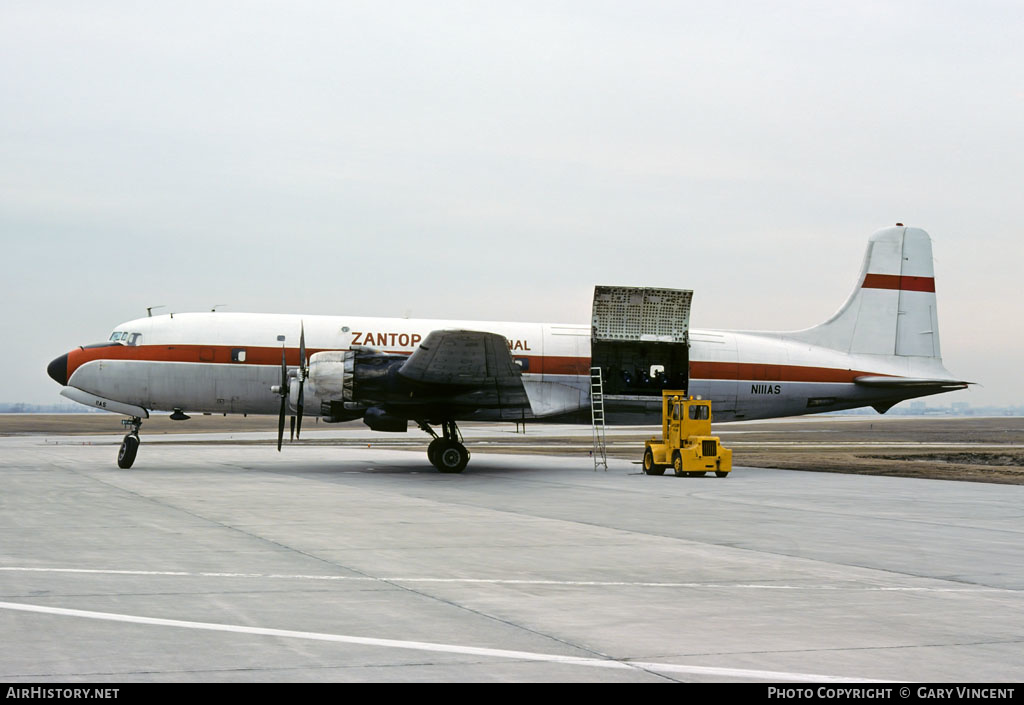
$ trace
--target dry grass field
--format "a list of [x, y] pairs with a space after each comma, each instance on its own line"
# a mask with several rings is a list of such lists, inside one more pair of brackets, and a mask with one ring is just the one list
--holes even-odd
[[[733, 446], [743, 465], [825, 472], [836, 472], [1014, 484], [1024, 484], [1024, 417], [952, 418], [873, 417], [836, 419], [831, 416], [783, 422], [723, 426], [723, 443]], [[728, 433], [729, 430], [744, 430], [741, 434]]]

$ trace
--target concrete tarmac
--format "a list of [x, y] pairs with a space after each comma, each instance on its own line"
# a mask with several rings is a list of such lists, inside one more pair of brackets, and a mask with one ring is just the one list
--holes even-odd
[[931, 681], [1010, 682], [1024, 680], [1024, 487], [736, 467], [729, 478], [647, 477], [632, 462], [610, 459], [608, 472], [596, 472], [586, 456], [475, 454], [463, 475], [442, 475], [428, 465], [423, 451], [293, 444], [280, 454], [264, 445], [151, 443], [145, 436], [133, 470], [116, 468], [117, 439], [14, 437], [0, 439], [0, 676], [4, 682], [341, 681]]

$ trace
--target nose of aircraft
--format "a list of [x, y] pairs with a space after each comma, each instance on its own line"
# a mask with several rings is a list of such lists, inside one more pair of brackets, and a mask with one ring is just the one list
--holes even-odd
[[50, 362], [47, 368], [47, 372], [50, 377], [63, 386], [67, 386], [67, 371], [68, 355], [64, 354]]

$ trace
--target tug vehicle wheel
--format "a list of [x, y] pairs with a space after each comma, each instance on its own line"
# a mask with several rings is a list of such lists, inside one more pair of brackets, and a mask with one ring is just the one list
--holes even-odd
[[653, 454], [650, 448], [646, 448], [643, 458], [643, 470], [646, 475], [664, 475], [665, 467], [655, 464]]

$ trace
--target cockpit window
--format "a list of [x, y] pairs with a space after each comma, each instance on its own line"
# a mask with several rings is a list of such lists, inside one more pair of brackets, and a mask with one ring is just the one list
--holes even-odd
[[131, 346], [140, 345], [141, 343], [142, 334], [137, 332], [119, 331], [115, 331], [111, 335], [108, 341], [114, 343], [119, 343]]

